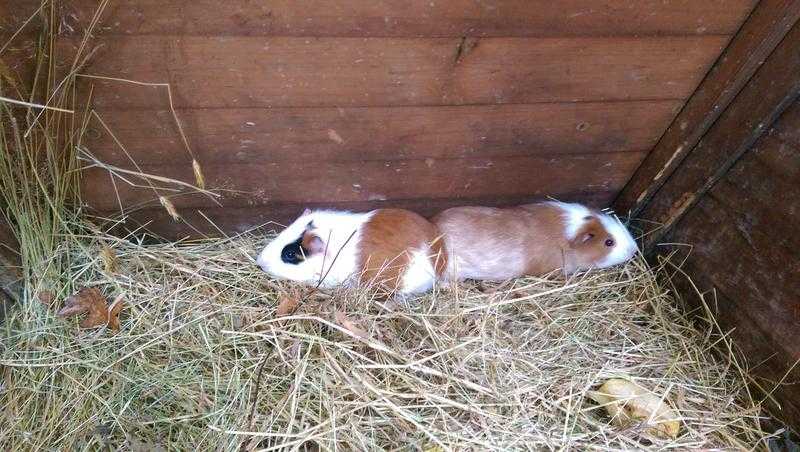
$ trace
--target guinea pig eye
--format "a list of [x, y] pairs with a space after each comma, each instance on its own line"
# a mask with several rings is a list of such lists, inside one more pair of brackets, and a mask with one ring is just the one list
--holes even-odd
[[615, 243], [613, 239], [607, 239], [605, 242], [605, 246], [610, 247], [614, 246], [614, 242]]
[[290, 244], [283, 249], [281, 253], [281, 260], [286, 263], [291, 264], [298, 264], [305, 259], [301, 252], [300, 247], [295, 244]]

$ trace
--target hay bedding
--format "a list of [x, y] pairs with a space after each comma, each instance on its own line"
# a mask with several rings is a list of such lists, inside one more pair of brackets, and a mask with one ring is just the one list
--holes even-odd
[[[465, 284], [401, 302], [383, 301], [371, 291], [344, 289], [298, 296], [297, 286], [270, 280], [252, 263], [251, 255], [263, 244], [263, 237], [244, 235], [230, 239], [145, 246], [105, 235], [91, 234], [69, 252], [70, 271], [76, 285], [97, 286], [111, 299], [120, 294], [125, 299], [120, 331], [80, 329], [76, 320], [51, 317], [37, 330], [20, 329], [14, 320], [7, 322], [1, 364], [5, 367], [0, 403], [2, 449], [87, 449], [178, 450], [378, 450], [639, 449], [752, 448], [766, 436], [759, 427], [758, 410], [748, 397], [736, 365], [713, 358], [710, 348], [718, 337], [696, 331], [643, 261], [571, 278], [525, 278], [501, 284]], [[638, 425], [622, 428], [611, 425], [606, 413], [586, 396], [609, 377], [628, 377], [671, 402], [681, 415], [681, 431], [676, 441], [647, 436]], [[275, 310], [290, 311], [292, 301], [299, 301], [296, 311], [278, 318]], [[106, 243], [114, 253], [101, 252]]]

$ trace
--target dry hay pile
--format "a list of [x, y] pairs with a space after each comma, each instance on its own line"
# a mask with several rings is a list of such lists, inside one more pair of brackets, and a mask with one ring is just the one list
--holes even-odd
[[[96, 449], [107, 444], [111, 449], [166, 450], [375, 450], [624, 449], [751, 448], [763, 443], [758, 407], [749, 397], [737, 366], [714, 358], [710, 349], [720, 337], [699, 332], [681, 312], [644, 262], [573, 278], [521, 279], [501, 285], [465, 285], [401, 302], [383, 302], [367, 290], [342, 290], [299, 297], [295, 287], [268, 279], [251, 259], [264, 237], [244, 236], [224, 240], [148, 245], [92, 233], [70, 248], [70, 270], [75, 286], [96, 286], [110, 299], [124, 300], [120, 330], [79, 328], [78, 321], [49, 314], [40, 327], [28, 329], [17, 320], [8, 320], [2, 336], [1, 449]], [[651, 437], [638, 425], [623, 428], [611, 425], [607, 414], [586, 396], [604, 380], [619, 376], [630, 378], [671, 403], [681, 416], [680, 434], [676, 440]], [[57, 294], [53, 313], [67, 294]]]

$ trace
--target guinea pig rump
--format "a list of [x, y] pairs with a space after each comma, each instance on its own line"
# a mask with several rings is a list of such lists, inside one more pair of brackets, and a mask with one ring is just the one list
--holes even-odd
[[437, 253], [442, 251], [442, 242], [436, 241], [437, 233], [436, 228], [429, 222], [415, 213], [399, 209], [378, 209], [363, 226], [357, 252], [359, 265], [362, 271], [360, 280], [363, 285], [376, 284], [391, 290], [408, 291], [431, 287], [436, 276], [436, 266], [443, 268], [443, 256], [436, 256], [436, 261], [430, 258], [431, 248], [435, 247]]

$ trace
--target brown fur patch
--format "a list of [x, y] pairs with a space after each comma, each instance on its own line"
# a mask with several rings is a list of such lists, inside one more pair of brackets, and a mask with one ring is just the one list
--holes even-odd
[[595, 238], [585, 243], [572, 244], [565, 236], [566, 227], [563, 209], [548, 203], [538, 203], [509, 208], [471, 207], [450, 208], [431, 219], [444, 235], [451, 263], [450, 272], [457, 272], [457, 278], [503, 280], [524, 275], [542, 275], [558, 269], [570, 273], [599, 256], [601, 246], [608, 236], [598, 218], [591, 218], [582, 232], [594, 232]]
[[429, 244], [432, 250], [431, 261], [439, 275], [446, 267], [446, 256], [443, 243], [435, 226], [424, 218], [410, 211], [399, 209], [380, 209], [375, 211], [369, 221], [363, 226], [358, 246], [357, 261], [362, 271], [361, 282], [367, 284], [378, 284], [392, 291], [399, 288], [404, 273], [410, 262], [412, 251], [422, 248]]
[[443, 235], [435, 227], [435, 225], [431, 224], [434, 228], [435, 232], [438, 234], [434, 240], [430, 243], [431, 247], [431, 254], [430, 258], [435, 270], [437, 277], [442, 276], [447, 267], [447, 256], [446, 247]]
[[542, 275], [560, 268], [570, 270], [572, 257], [569, 251], [569, 246], [564, 234], [565, 226], [562, 210], [549, 204], [534, 204], [520, 207], [530, 214], [528, 230], [522, 234], [526, 237], [527, 258], [524, 275]]
[[609, 239], [613, 240], [611, 234], [606, 231], [600, 220], [596, 216], [592, 216], [577, 232], [576, 236], [570, 243], [570, 247], [574, 252], [575, 265], [581, 267], [587, 267], [603, 259], [609, 252], [610, 248], [605, 245], [605, 241]]
[[325, 242], [321, 238], [314, 234], [309, 231], [304, 231], [301, 242], [301, 247], [309, 253], [309, 256], [314, 255], [321, 253], [325, 251]]

